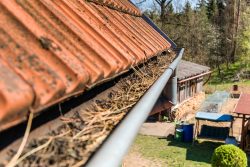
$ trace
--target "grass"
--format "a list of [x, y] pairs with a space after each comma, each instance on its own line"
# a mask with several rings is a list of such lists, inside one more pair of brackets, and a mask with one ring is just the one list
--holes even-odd
[[247, 65], [242, 63], [243, 62], [239, 61], [229, 65], [229, 68], [227, 68], [227, 66], [225, 64], [221, 65], [221, 75], [219, 75], [219, 73], [217, 69], [214, 69], [212, 75], [212, 77], [210, 81], [211, 84], [215, 84], [228, 83], [232, 83], [235, 78], [240, 71], [244, 69], [249, 69], [250, 64]]
[[214, 70], [214, 71], [212, 75], [211, 83], [216, 84], [218, 84], [222, 82], [227, 83], [232, 82], [233, 79], [236, 75], [242, 68], [242, 64], [243, 63], [237, 62], [233, 64], [230, 64], [229, 68], [226, 67], [226, 65], [222, 65], [221, 68], [221, 75], [220, 77], [217, 69]]
[[250, 85], [250, 80], [244, 80], [246, 81], [236, 82], [220, 83], [208, 83], [208, 84], [204, 86], [204, 90], [206, 94], [210, 94], [216, 91], [216, 90], [221, 91], [225, 90], [226, 91], [230, 91], [232, 90], [232, 86], [235, 84], [236, 84], [240, 87], [249, 87]]
[[[190, 143], [185, 143], [176, 141], [170, 137], [167, 139], [160, 139], [156, 137], [148, 136], [138, 135], [132, 149], [140, 153], [144, 157], [155, 162], [156, 160], [162, 163], [162, 166], [181, 167], [210, 167], [211, 165], [210, 161], [214, 150], [216, 148], [222, 144], [221, 142], [217, 142], [204, 140], [199, 140], [194, 146]], [[232, 90], [232, 85], [236, 84], [240, 87], [250, 87], [250, 80], [242, 80], [239, 82], [234, 82], [232, 81], [236, 75], [243, 67], [240, 61], [230, 65], [228, 70], [224, 64], [221, 71], [223, 79], [220, 78], [216, 69], [213, 73], [210, 82], [203, 88], [207, 94], [211, 94], [217, 90], [224, 90], [228, 91]]]
[[175, 141], [172, 137], [169, 139], [160, 139], [156, 137], [146, 136], [139, 135], [136, 140], [134, 144], [134, 147], [136, 147], [140, 154], [146, 158], [154, 160], [158, 159], [161, 163], [162, 161], [162, 166], [181, 167], [208, 167], [212, 165], [210, 163], [211, 157], [215, 148], [222, 144], [222, 143], [213, 142], [207, 141], [200, 141], [194, 145], [191, 144], [193, 143], [186, 143]]
[[[222, 91], [222, 90], [231, 91], [234, 84], [236, 84], [240, 87], [243, 87], [250, 86], [250, 80], [244, 79], [246, 80], [242, 79], [238, 82], [234, 82], [235, 76], [243, 69], [247, 69], [246, 64], [243, 65], [243, 63], [239, 61], [232, 64], [230, 64], [228, 69], [227, 67], [224, 63], [224, 65], [221, 65], [221, 75], [220, 77], [217, 69], [214, 69], [210, 80], [208, 84], [204, 87], [205, 92], [208, 94], [210, 94], [217, 90]], [[248, 65], [249, 67], [250, 65], [250, 64]]]

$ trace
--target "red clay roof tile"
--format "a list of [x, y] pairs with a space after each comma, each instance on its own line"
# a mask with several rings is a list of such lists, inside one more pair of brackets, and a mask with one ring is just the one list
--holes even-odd
[[2, 79], [0, 82], [0, 104], [1, 108], [0, 119], [0, 130], [10, 126], [22, 119], [25, 114], [30, 110], [36, 112], [50, 105], [73, 95], [105, 79], [109, 78], [126, 70], [132, 66], [136, 65], [169, 48], [170, 44], [164, 38], [142, 19], [142, 15], [140, 11], [127, 0], [21, 0], [2, 0], [0, 3], [0, 75]]
[[92, 2], [97, 4], [100, 5], [107, 7], [114, 10], [120, 11], [120, 12], [136, 16], [140, 16], [142, 15], [139, 9], [138, 9], [132, 4], [127, 0], [87, 0], [88, 2]]
[[[0, 58], [0, 90], [0, 106], [1, 110], [0, 115], [0, 121], [1, 119], [0, 126], [3, 128], [8, 128], [5, 126], [10, 126], [14, 124], [15, 124], [16, 119], [20, 119], [26, 115], [29, 108], [32, 105], [34, 97], [33, 91], [31, 87], [20, 77], [13, 71], [7, 63]], [[6, 46], [0, 45], [1, 49], [2, 48]]]
[[250, 106], [249, 108], [250, 104], [250, 94], [241, 94], [239, 101], [235, 109], [235, 113], [246, 115], [250, 115]]

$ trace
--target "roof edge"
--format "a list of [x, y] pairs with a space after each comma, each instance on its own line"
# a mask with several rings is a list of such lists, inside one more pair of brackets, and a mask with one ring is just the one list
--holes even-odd
[[171, 40], [168, 36], [168, 35], [165, 34], [152, 20], [144, 14], [143, 13], [142, 17], [144, 21], [145, 21], [153, 28], [163, 37], [170, 43], [172, 48], [176, 49], [177, 47], [176, 43]]
[[[172, 48], [175, 49], [177, 49], [177, 46], [175, 42], [168, 37], [169, 36], [165, 34], [152, 20], [144, 14], [143, 13], [141, 17], [143, 18], [144, 22], [145, 21], [153, 28], [165, 39], [170, 43]], [[136, 5], [130, 0], [128, 1], [136, 7]]]

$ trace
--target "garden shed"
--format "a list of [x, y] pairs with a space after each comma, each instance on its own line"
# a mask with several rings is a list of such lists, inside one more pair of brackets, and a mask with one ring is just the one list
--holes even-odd
[[[211, 72], [209, 67], [183, 60], [181, 60], [175, 73], [176, 76], [172, 77], [172, 79], [168, 81], [168, 86], [172, 85], [174, 87], [166, 87], [163, 92], [162, 96], [160, 97], [152, 111], [151, 110], [150, 116], [154, 115], [155, 117], [156, 115], [160, 116], [156, 119], [161, 120], [164, 113], [168, 113], [171, 111], [172, 107], [176, 105], [201, 92], [202, 92], [203, 86], [207, 81], [203, 81], [205, 76], [210, 76]], [[171, 94], [171, 98], [167, 97]]]
[[204, 78], [205, 76], [209, 76], [211, 73], [210, 68], [206, 66], [183, 60], [182, 60], [179, 65], [177, 70], [177, 74], [178, 88], [177, 87], [178, 95], [178, 103], [180, 103], [189, 98], [194, 96], [196, 94], [201, 92], [204, 84]]
[[237, 117], [242, 119], [241, 136], [241, 140], [240, 145], [242, 149], [246, 151], [250, 151], [250, 123], [249, 119], [250, 111], [249, 106], [248, 108], [250, 101], [250, 94], [241, 94], [239, 100], [239, 101], [236, 107], [234, 112], [239, 116]]

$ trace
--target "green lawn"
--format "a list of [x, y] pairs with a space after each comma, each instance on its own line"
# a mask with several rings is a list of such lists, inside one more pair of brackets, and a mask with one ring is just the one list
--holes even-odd
[[236, 77], [239, 72], [244, 69], [249, 69], [250, 64], [247, 65], [242, 63], [243, 62], [239, 61], [229, 65], [229, 69], [225, 64], [223, 65], [221, 65], [221, 74], [220, 76], [217, 69], [214, 69], [212, 75], [210, 82], [210, 83], [215, 84], [227, 83], [231, 83]]
[[232, 86], [235, 84], [236, 84], [240, 87], [250, 87], [250, 80], [247, 80], [239, 82], [235, 82], [219, 83], [209, 83], [204, 86], [204, 90], [206, 94], [210, 94], [216, 91], [216, 90], [219, 91], [217, 90], [221, 91], [223, 90], [227, 91], [231, 91], [232, 90]]
[[213, 72], [208, 84], [205, 85], [204, 89], [207, 94], [210, 94], [217, 90], [223, 90], [230, 91], [232, 90], [232, 86], [235, 84], [239, 85], [241, 87], [250, 87], [250, 80], [245, 79], [241, 78], [240, 82], [233, 82], [239, 72], [244, 69], [245, 70], [249, 69], [250, 64], [245, 63], [249, 61], [242, 62], [241, 60], [229, 65], [229, 68], [227, 68], [226, 64], [221, 65], [221, 75], [219, 75], [218, 70], [219, 69], [213, 69]]
[[169, 139], [158, 139], [157, 137], [145, 136], [139, 135], [136, 139], [136, 140], [133, 147], [144, 157], [150, 159], [154, 160], [158, 160], [162, 162], [162, 166], [181, 167], [209, 167], [212, 154], [215, 148], [222, 144], [222, 143], [213, 142], [207, 141], [200, 141], [193, 146], [192, 143], [184, 143], [173, 140], [172, 137]]
[[[192, 146], [192, 143], [186, 143], [175, 141], [172, 136], [167, 139], [160, 139], [156, 137], [138, 135], [134, 144], [132, 150], [139, 152], [142, 156], [155, 162], [155, 161], [162, 162], [162, 166], [179, 167], [209, 167], [211, 166], [210, 162], [214, 149], [224, 143], [211, 141], [204, 140], [200, 140]], [[232, 90], [232, 85], [236, 84], [240, 87], [250, 87], [250, 80], [241, 80], [241, 82], [232, 82], [234, 77], [242, 68], [242, 64], [238, 62], [230, 65], [229, 69], [226, 68], [226, 66], [222, 66], [223, 81], [218, 75], [218, 72], [215, 70], [212, 75], [211, 79], [207, 85], [205, 85], [204, 89], [207, 94], [211, 94], [217, 90], [224, 90], [228, 91]]]

